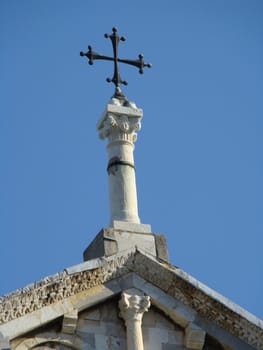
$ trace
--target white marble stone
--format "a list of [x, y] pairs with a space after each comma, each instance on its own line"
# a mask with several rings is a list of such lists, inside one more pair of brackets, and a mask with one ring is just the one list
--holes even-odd
[[151, 225], [147, 224], [142, 224], [134, 223], [123, 221], [113, 220], [112, 226], [114, 229], [128, 231], [136, 233], [151, 233]]
[[115, 232], [115, 235], [118, 246], [119, 251], [123, 251], [134, 247], [137, 246], [154, 256], [156, 256], [156, 252], [155, 239], [153, 235], [127, 232]]
[[63, 319], [62, 328], [62, 333], [74, 334], [75, 331], [77, 326], [78, 316], [78, 310], [74, 309], [69, 313], [64, 315]]
[[150, 297], [145, 295], [140, 291], [134, 288], [132, 288], [123, 292], [121, 298], [119, 302], [120, 312], [120, 316], [124, 319], [127, 330], [126, 334], [127, 338], [127, 350], [144, 350], [142, 331], [142, 322], [143, 314], [149, 309], [150, 305]]
[[193, 323], [190, 323], [185, 330], [185, 336], [184, 343], [187, 349], [189, 349], [202, 350], [204, 345], [206, 332], [199, 327]]
[[100, 139], [108, 138], [108, 143], [107, 147], [109, 160], [108, 165], [109, 194], [110, 200], [110, 225], [112, 225], [114, 220], [136, 223], [140, 223], [140, 219], [138, 213], [138, 209], [136, 183], [134, 161], [133, 153], [134, 149], [134, 143], [137, 138], [137, 132], [141, 127], [142, 110], [138, 109], [134, 104], [122, 105], [119, 99], [112, 99], [108, 105], [97, 125]]
[[145, 346], [145, 350], [158, 350], [162, 349], [162, 344], [168, 343], [168, 332], [166, 329], [154, 328], [150, 328], [148, 331], [148, 339], [149, 343]]
[[[162, 263], [149, 254], [139, 249], [133, 249], [102, 260], [97, 268], [85, 271], [82, 266], [75, 268], [73, 274], [60, 273], [37, 282], [33, 285], [10, 295], [1, 300], [1, 317], [9, 317], [8, 321], [3, 320], [0, 326], [0, 342], [2, 347], [8, 347], [10, 339], [12, 349], [16, 349], [13, 342], [20, 341], [18, 350], [30, 349], [30, 346], [23, 348], [22, 343], [23, 336], [61, 318], [76, 309], [79, 313], [93, 307], [119, 295], [128, 289], [135, 288], [151, 298], [152, 305], [163, 312], [173, 323], [181, 327], [185, 335], [185, 344], [190, 350], [202, 345], [196, 345], [204, 336], [204, 332], [234, 350], [262, 349], [263, 330], [261, 326], [262, 321], [256, 318], [254, 323], [252, 317], [246, 318], [246, 313], [239, 308], [235, 309], [232, 303], [203, 285], [181, 270], [166, 263]], [[109, 322], [103, 321], [99, 327], [100, 331], [105, 335], [108, 330], [118, 332], [117, 328], [113, 329]], [[156, 328], [164, 329], [166, 323], [152, 324], [148, 318], [148, 328]], [[174, 335], [170, 333], [168, 343], [164, 345], [163, 350], [169, 350]], [[93, 323], [94, 330], [98, 330], [98, 320], [85, 320]], [[167, 332], [171, 332], [170, 326]], [[60, 333], [61, 338], [64, 333]]]

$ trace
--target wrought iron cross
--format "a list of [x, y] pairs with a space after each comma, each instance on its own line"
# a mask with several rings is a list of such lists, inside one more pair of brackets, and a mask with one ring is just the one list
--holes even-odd
[[119, 70], [118, 62], [125, 63], [139, 68], [139, 74], [143, 74], [144, 70], [144, 66], [149, 68], [153, 65], [144, 62], [142, 54], [137, 55], [139, 59], [135, 60], [126, 59], [122, 59], [118, 57], [118, 46], [120, 41], [125, 41], [126, 39], [122, 36], [117, 35], [117, 29], [114, 27], [112, 30], [112, 34], [104, 34], [105, 38], [110, 38], [112, 43], [113, 49], [113, 57], [101, 55], [92, 50], [92, 46], [88, 46], [88, 52], [84, 53], [85, 52], [80, 52], [80, 56], [85, 56], [89, 59], [89, 64], [92, 65], [94, 60], [103, 60], [114, 61], [114, 72], [112, 78], [107, 78], [106, 81], [110, 83], [111, 81], [115, 86], [115, 90], [114, 97], [121, 98], [125, 98], [125, 97], [120, 88], [120, 84], [127, 85], [127, 81], [122, 81]]

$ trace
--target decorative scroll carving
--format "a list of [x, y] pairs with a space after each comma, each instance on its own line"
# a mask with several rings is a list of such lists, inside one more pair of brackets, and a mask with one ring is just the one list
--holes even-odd
[[110, 260], [103, 266], [94, 270], [89, 270], [77, 273], [73, 275], [68, 275], [65, 271], [61, 273], [44, 279], [36, 283], [1, 298], [0, 301], [0, 324], [5, 323], [39, 309], [76, 294], [103, 283], [126, 272], [130, 271], [133, 258], [132, 250], [130, 253], [125, 256], [116, 257], [114, 260]]
[[136, 132], [141, 129], [141, 125], [140, 118], [129, 117], [126, 115], [108, 114], [105, 118], [100, 124], [99, 129], [98, 127], [99, 133], [99, 137], [102, 139], [109, 138], [110, 141], [115, 140], [126, 140], [131, 142], [135, 142], [137, 140], [137, 136]]
[[176, 272], [176, 268], [170, 266], [159, 264], [157, 269], [156, 263], [142, 254], [138, 254], [135, 259], [134, 266], [135, 271], [143, 278], [155, 285], [156, 285], [169, 295], [179, 300], [190, 307], [201, 315], [206, 319], [211, 321], [238, 337], [247, 343], [259, 349], [263, 348], [263, 330], [245, 318], [241, 317], [237, 314], [199, 289], [180, 276]]
[[141, 321], [143, 316], [144, 312], [148, 311], [148, 310], [150, 306], [150, 297], [148, 296], [144, 296], [141, 292], [138, 296], [138, 292], [136, 289], [132, 289], [122, 293], [122, 295], [121, 299], [119, 303], [120, 310], [120, 316], [126, 321]]
[[169, 295], [177, 299], [190, 307], [206, 319], [211, 321], [252, 346], [263, 349], [263, 332], [261, 328], [254, 323], [236, 313], [221, 303], [190, 283], [184, 278], [177, 273], [177, 269], [170, 265], [159, 263], [136, 250], [132, 250], [125, 254], [116, 256], [110, 259], [106, 259], [102, 267], [92, 270], [88, 270], [70, 275], [68, 275], [66, 271], [44, 279], [38, 282], [8, 295], [0, 298], [0, 324], [2, 324], [70, 296], [128, 273], [134, 271], [143, 278], [159, 288]]
[[116, 98], [112, 98], [107, 106], [107, 109], [104, 113], [102, 117], [99, 121], [97, 125], [97, 129], [99, 133], [99, 137], [102, 139], [109, 138], [109, 142], [118, 140], [120, 141], [124, 140], [128, 141], [132, 143], [136, 141], [137, 137], [136, 132], [140, 130], [141, 128], [142, 111], [136, 107], [135, 103], [128, 101], [121, 101]]

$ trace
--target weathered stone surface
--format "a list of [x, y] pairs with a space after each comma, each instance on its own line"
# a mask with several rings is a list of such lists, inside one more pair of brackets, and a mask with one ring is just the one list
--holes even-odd
[[202, 350], [204, 345], [205, 340], [205, 336], [206, 334], [204, 330], [192, 323], [190, 323], [185, 330], [185, 334], [184, 343], [187, 349], [191, 349]]
[[114, 220], [113, 223], [113, 228], [117, 230], [132, 232], [141, 233], [151, 233], [151, 225], [145, 224], [132, 223], [130, 222], [120, 221]]
[[223, 343], [229, 344], [229, 347], [236, 350], [263, 349], [263, 322], [196, 280], [181, 270], [164, 262], [160, 262], [151, 255], [136, 248], [124, 253], [120, 253], [115, 256], [96, 260], [96, 265], [92, 262], [87, 262], [50, 277], [44, 279], [2, 298], [0, 304], [0, 341], [5, 345], [10, 340], [67, 314], [76, 308], [80, 312], [86, 309], [120, 293], [126, 288], [138, 288], [151, 297], [152, 304], [162, 310], [174, 322], [185, 329], [191, 321]]
[[143, 330], [144, 346], [144, 350], [153, 350], [172, 349], [176, 349], [181, 346], [183, 346], [184, 329], [181, 328], [174, 324], [169, 318], [153, 307], [149, 311], [145, 316], [143, 320]]
[[127, 350], [144, 350], [143, 342], [142, 329], [142, 321], [144, 313], [148, 311], [150, 306], [150, 297], [145, 295], [139, 290], [135, 288], [130, 289], [126, 290], [122, 293], [120, 301], [119, 300], [120, 316], [125, 320], [126, 330], [127, 346]]
[[83, 254], [84, 261], [87, 261], [96, 258], [105, 256], [105, 257], [113, 255], [117, 253], [118, 251], [118, 245], [117, 241], [115, 237], [114, 230], [109, 228], [105, 229], [103, 228], [85, 250]]
[[69, 313], [64, 315], [62, 327], [62, 333], [74, 334], [75, 331], [77, 326], [78, 316], [78, 310], [74, 309]]
[[138, 213], [137, 195], [135, 171], [133, 152], [134, 150], [134, 143], [137, 138], [137, 133], [141, 127], [142, 110], [137, 109], [136, 105], [127, 101], [121, 101], [115, 98], [112, 98], [97, 125], [100, 139], [108, 138], [107, 152], [108, 150], [108, 168], [107, 166], [109, 185], [110, 209], [110, 225], [113, 225], [114, 220], [140, 224], [140, 219]]
[[126, 334], [124, 324], [118, 316], [118, 309], [117, 300], [113, 299], [113, 300], [106, 302], [94, 307], [90, 310], [85, 311], [80, 315], [80, 319], [77, 326], [76, 335], [82, 339], [88, 342], [89, 346], [88, 349], [122, 350], [126, 350]]
[[[119, 229], [109, 228], [103, 228], [98, 234], [95, 238], [86, 249], [83, 254], [84, 261], [89, 261], [89, 260], [101, 257], [108, 257], [118, 253], [123, 252], [136, 247], [143, 250], [148, 253], [161, 260], [168, 261], [168, 254], [166, 242], [164, 235], [150, 233], [139, 231], [141, 232], [131, 231], [124, 231]], [[131, 224], [130, 228], [134, 228], [134, 226], [147, 226], [138, 224], [137, 225]], [[129, 229], [130, 224], [126, 223], [123, 227], [127, 226]]]
[[176, 346], [176, 349], [175, 346], [172, 344], [163, 344], [161, 350], [186, 350], [186, 348], [181, 346]]
[[154, 235], [155, 239], [156, 249], [156, 254], [159, 259], [169, 262], [169, 258], [167, 246], [165, 235], [160, 234], [156, 234]]

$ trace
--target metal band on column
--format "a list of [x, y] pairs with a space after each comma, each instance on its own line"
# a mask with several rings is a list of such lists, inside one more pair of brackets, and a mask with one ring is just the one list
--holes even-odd
[[135, 166], [131, 163], [126, 161], [116, 160], [115, 161], [109, 162], [108, 166], [107, 167], [107, 172], [109, 173], [110, 168], [113, 166], [121, 165], [128, 166], [134, 169], [135, 171]]

